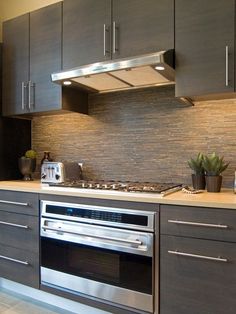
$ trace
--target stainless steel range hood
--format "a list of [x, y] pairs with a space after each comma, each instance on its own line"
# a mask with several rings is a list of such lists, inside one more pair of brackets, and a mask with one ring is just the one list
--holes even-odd
[[174, 82], [174, 50], [167, 50], [135, 57], [112, 60], [91, 64], [52, 74], [52, 81], [61, 84], [68, 85], [72, 84], [77, 85], [82, 89], [92, 92], [110, 92], [118, 90], [123, 90], [133, 88], [137, 88], [161, 85], [169, 84]]

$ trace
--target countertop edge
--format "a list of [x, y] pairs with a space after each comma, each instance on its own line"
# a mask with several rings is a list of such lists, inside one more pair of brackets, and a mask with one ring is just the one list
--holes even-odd
[[236, 209], [236, 194], [234, 194], [232, 189], [222, 189], [222, 191], [218, 193], [209, 193], [205, 191], [199, 194], [189, 194], [179, 191], [163, 197], [156, 197], [152, 195], [137, 196], [134, 192], [127, 195], [111, 194], [106, 194], [106, 191], [100, 192], [100, 193], [84, 191], [75, 192], [69, 191], [57, 191], [45, 188], [39, 181], [33, 181], [29, 182], [21, 181], [0, 181], [0, 190], [34, 193], [43, 194], [56, 195], [76, 197], [81, 197], [103, 199], [124, 201], [128, 201], [160, 204], [173, 205], [194, 206], [205, 207], [209, 207], [231, 209]]

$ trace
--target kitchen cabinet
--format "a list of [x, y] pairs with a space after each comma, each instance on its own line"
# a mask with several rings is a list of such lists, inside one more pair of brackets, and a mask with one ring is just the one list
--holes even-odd
[[51, 82], [51, 73], [61, 70], [62, 10], [62, 2], [54, 4], [10, 20], [3, 23], [3, 115], [6, 116], [38, 113], [62, 110], [70, 110], [86, 112], [84, 105], [87, 100], [87, 96], [82, 94], [77, 96], [78, 93], [72, 88], [63, 88], [58, 85]]
[[229, 94], [235, 92], [235, 80], [234, 76], [235, 70], [235, 50], [234, 46], [235, 32], [235, 0], [221, 1], [222, 0], [197, 1], [175, 0], [175, 41], [176, 63], [176, 96], [189, 96], [193, 98], [198, 96], [205, 95]]
[[39, 288], [39, 219], [38, 198], [37, 194], [8, 191], [0, 191], [0, 272], [0, 276], [4, 278], [18, 282], [35, 288]]
[[[18, 162], [18, 158], [24, 155], [27, 150], [31, 147], [31, 121], [24, 119], [18, 119], [3, 117], [0, 118], [0, 180], [11, 180], [23, 178], [19, 171]], [[2, 100], [2, 75], [0, 75], [0, 110], [1, 112]], [[2, 73], [2, 44], [0, 44], [0, 73]], [[10, 143], [14, 143], [13, 145]]]
[[63, 68], [67, 69], [86, 64], [112, 59], [121, 58], [155, 52], [162, 50], [173, 49], [174, 45], [174, 0], [102, 0], [98, 1], [94, 0], [65, 0], [63, 7]]
[[232, 210], [213, 208], [208, 208], [166, 205], [161, 205], [160, 268], [160, 314], [200, 314], [220, 314], [224, 313], [231, 314], [235, 313], [236, 302], [235, 298], [236, 286], [236, 212]]

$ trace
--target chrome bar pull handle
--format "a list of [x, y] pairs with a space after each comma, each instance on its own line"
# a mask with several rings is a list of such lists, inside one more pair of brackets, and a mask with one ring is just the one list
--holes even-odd
[[195, 258], [208, 260], [220, 262], [228, 262], [228, 259], [219, 257], [214, 257], [202, 255], [194, 254], [187, 253], [178, 251], [179, 250], [171, 251], [173, 250], [168, 250], [168, 253], [171, 254], [181, 256]]
[[11, 223], [2, 221], [0, 221], [1, 226], [2, 225], [4, 225], [20, 228], [25, 229], [29, 229], [29, 226], [27, 225], [23, 225]]
[[106, 28], [106, 24], [104, 24], [103, 27], [103, 38], [104, 36], [103, 40], [104, 38], [103, 54], [105, 57], [108, 52], [109, 54], [109, 51], [105, 48], [107, 47], [106, 38], [106, 34], [108, 31], [107, 26]]
[[124, 243], [138, 245], [138, 246], [143, 244], [142, 241], [138, 240], [133, 240], [118, 238], [107, 236], [105, 236], [101, 235], [101, 236], [93, 234], [94, 235], [82, 233], [76, 232], [71, 231], [60, 228], [55, 228], [44, 226], [42, 226], [42, 229], [52, 231], [56, 231], [56, 232], [69, 234], [81, 236], [88, 237], [96, 239], [99, 239], [112, 241]]
[[227, 229], [228, 227], [228, 225], [216, 224], [201, 223], [195, 222], [184, 221], [176, 220], [170, 220], [172, 219], [168, 220], [168, 223], [170, 223], [182, 225], [196, 226], [201, 227], [207, 227], [214, 228]]
[[12, 201], [0, 200], [0, 203], [5, 204], [15, 205], [24, 206], [30, 206], [30, 204], [28, 203], [16, 202]]
[[117, 32], [117, 26], [115, 21], [113, 21], [113, 54], [114, 54], [119, 51], [118, 50], [116, 43], [117, 41], [117, 35], [116, 30]]
[[[28, 84], [28, 103], [29, 111], [33, 105], [34, 107], [34, 98], [35, 96], [33, 92], [33, 97], [31, 93], [31, 88], [33, 88], [34, 90], [35, 84], [31, 81], [29, 81]], [[32, 100], [33, 98], [33, 102]]]
[[29, 81], [28, 84], [28, 106], [30, 110], [31, 96], [31, 81]]
[[3, 255], [0, 255], [0, 259], [2, 259], [10, 261], [21, 264], [25, 265], [29, 265], [29, 262], [27, 261], [23, 261], [16, 259], [11, 258]]
[[25, 101], [25, 90], [27, 86], [26, 86], [25, 82], [22, 81], [21, 86], [21, 98], [22, 96], [21, 101], [22, 110], [24, 110], [26, 106]]
[[226, 87], [230, 86], [229, 85], [229, 48], [227, 45], [225, 48], [225, 74], [226, 72], [225, 83]]

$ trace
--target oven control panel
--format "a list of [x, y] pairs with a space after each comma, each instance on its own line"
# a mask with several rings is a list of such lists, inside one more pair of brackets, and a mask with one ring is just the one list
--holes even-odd
[[155, 213], [153, 212], [137, 210], [129, 209], [108, 207], [96, 206], [92, 206], [81, 204], [76, 204], [56, 202], [46, 201], [41, 201], [41, 216], [44, 217], [58, 218], [58, 219], [89, 223], [93, 224], [106, 225], [132, 229], [154, 231], [154, 221]]

